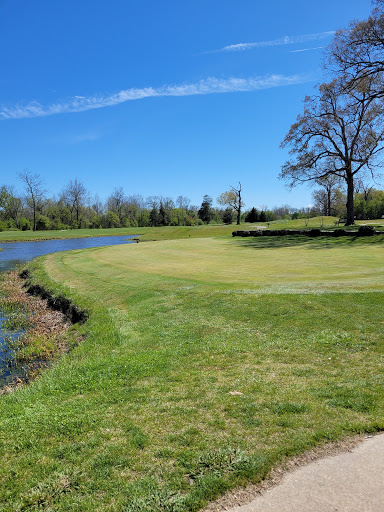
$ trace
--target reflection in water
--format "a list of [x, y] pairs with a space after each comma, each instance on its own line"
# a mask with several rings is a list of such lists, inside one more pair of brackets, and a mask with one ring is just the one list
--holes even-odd
[[[70, 239], [53, 240], [30, 242], [22, 242], [0, 243], [0, 271], [5, 271], [13, 269], [19, 264], [29, 261], [39, 256], [62, 251], [88, 248], [122, 244], [127, 243], [133, 243], [128, 239], [134, 236], [110, 236]], [[22, 368], [13, 368], [12, 359], [14, 352], [13, 342], [21, 332], [11, 332], [2, 328], [2, 324], [4, 319], [0, 312], [0, 386], [3, 385], [17, 377], [23, 377], [25, 372]]]
[[4, 328], [3, 327], [4, 316], [0, 316], [0, 387], [16, 377], [25, 377], [25, 369], [16, 367], [13, 361], [13, 359], [15, 352], [15, 342], [19, 336], [24, 331], [10, 331]]

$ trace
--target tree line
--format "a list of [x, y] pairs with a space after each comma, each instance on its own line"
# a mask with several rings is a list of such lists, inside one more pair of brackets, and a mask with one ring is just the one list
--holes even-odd
[[282, 167], [280, 177], [285, 180], [292, 186], [302, 183], [319, 183], [324, 185], [334, 180], [343, 182], [346, 189], [346, 225], [353, 224], [356, 216], [355, 207], [355, 190], [358, 183], [368, 179], [377, 180], [380, 176], [379, 171], [383, 164], [381, 157], [384, 146], [384, 0], [373, 0], [374, 8], [367, 20], [351, 22], [347, 28], [338, 30], [331, 45], [327, 49], [324, 66], [330, 80], [317, 86], [315, 95], [305, 97], [303, 111], [292, 125], [282, 143], [282, 147], [289, 147], [291, 158]]
[[[65, 229], [164, 226], [190, 226], [213, 223], [231, 224], [235, 222], [268, 222], [281, 219], [310, 218], [317, 215], [346, 217], [346, 195], [340, 186], [340, 181], [318, 182], [319, 186], [313, 193], [313, 206], [297, 209], [287, 205], [269, 208], [265, 206], [253, 207], [243, 211], [244, 205], [241, 196], [241, 183], [237, 188], [232, 187], [217, 198], [218, 207], [213, 207], [213, 199], [208, 195], [204, 195], [200, 206], [192, 205], [190, 199], [184, 196], [178, 196], [175, 200], [170, 197], [152, 196], [145, 198], [140, 195], [127, 195], [122, 187], [116, 187], [104, 202], [91, 194], [82, 181], [78, 179], [70, 180], [57, 196], [48, 197], [40, 176], [26, 170], [17, 175], [24, 187], [24, 195], [17, 194], [14, 187], [4, 185], [0, 187], [0, 230], [61, 230]], [[384, 192], [359, 182], [355, 195], [354, 207], [357, 218], [381, 218], [384, 214]]]
[[17, 194], [14, 186], [0, 186], [0, 230], [55, 230], [89, 228], [141, 227], [150, 226], [191, 226], [207, 223], [233, 223], [236, 214], [238, 222], [245, 217], [241, 213], [242, 202], [234, 198], [231, 190], [222, 194], [218, 199], [221, 208], [212, 207], [213, 200], [206, 194], [200, 206], [192, 205], [190, 199], [184, 196], [178, 196], [175, 201], [172, 197], [152, 196], [145, 198], [140, 195], [127, 195], [122, 187], [116, 187], [103, 203], [97, 195], [93, 197], [82, 181], [78, 179], [70, 180], [57, 196], [47, 197], [42, 178], [37, 174], [25, 170], [17, 175], [24, 188], [24, 194]]

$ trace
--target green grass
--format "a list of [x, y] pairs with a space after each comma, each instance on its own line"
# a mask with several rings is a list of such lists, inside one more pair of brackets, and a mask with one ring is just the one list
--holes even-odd
[[217, 238], [196, 238], [101, 248], [48, 255], [32, 264], [34, 279], [59, 293], [65, 293], [91, 312], [90, 320], [80, 328], [88, 338], [29, 386], [0, 399], [0, 481], [0, 503], [5, 510], [106, 511], [194, 511], [229, 488], [261, 479], [280, 460], [302, 452], [315, 445], [361, 432], [372, 432], [384, 428], [383, 377], [384, 238], [311, 240], [306, 237], [276, 237], [233, 239], [220, 233]]
[[[188, 226], [178, 226], [131, 228], [89, 229], [81, 229], [61, 231], [56, 230], [50, 231], [8, 231], [0, 232], [0, 242], [13, 241], [26, 241], [85, 237], [102, 236], [127, 235], [141, 235], [140, 240], [144, 241], [151, 240], [158, 240], [188, 238], [227, 236], [237, 229], [251, 229], [260, 226], [267, 227], [268, 223], [258, 222], [253, 224], [247, 223], [236, 226], [235, 224], [229, 225], [207, 225], [187, 227]], [[284, 220], [269, 222], [269, 229], [299, 229], [322, 228], [327, 229], [334, 228], [336, 217], [315, 217], [310, 219]], [[357, 221], [357, 225], [364, 224], [371, 224], [380, 229], [383, 224], [382, 219], [370, 221]]]

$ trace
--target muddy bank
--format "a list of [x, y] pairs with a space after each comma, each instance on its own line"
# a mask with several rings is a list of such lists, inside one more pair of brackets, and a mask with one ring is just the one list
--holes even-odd
[[55, 296], [49, 291], [38, 284], [30, 284], [30, 274], [28, 270], [24, 270], [18, 275], [24, 282], [23, 286], [28, 294], [35, 297], [39, 297], [45, 301], [49, 309], [60, 312], [73, 324], [78, 323], [83, 323], [87, 320], [89, 315], [87, 311], [79, 309], [72, 301], [62, 296]]
[[8, 350], [4, 362], [3, 368], [12, 368], [11, 377], [15, 375], [10, 382], [4, 382], [0, 394], [11, 390], [36, 377], [42, 368], [46, 367], [54, 360], [62, 354], [70, 350], [73, 345], [81, 341], [80, 336], [74, 331], [70, 332], [72, 324], [84, 322], [89, 315], [85, 312], [80, 310], [65, 297], [54, 297], [42, 287], [29, 284], [29, 271], [23, 271], [20, 276], [16, 271], [10, 271], [2, 276], [1, 288], [3, 293], [0, 304], [6, 315], [5, 326], [13, 330], [22, 330], [21, 336], [8, 340]]

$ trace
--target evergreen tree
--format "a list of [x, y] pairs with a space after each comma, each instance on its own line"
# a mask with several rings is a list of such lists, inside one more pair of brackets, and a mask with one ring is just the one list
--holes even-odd
[[158, 217], [158, 224], [164, 226], [166, 226], [170, 224], [170, 217], [168, 213], [164, 207], [163, 203], [161, 201], [160, 205]]
[[214, 214], [212, 206], [212, 199], [209, 195], [204, 195], [202, 204], [198, 212], [198, 215], [200, 219], [208, 224], [212, 219], [214, 215]]
[[226, 224], [232, 224], [233, 222], [233, 209], [229, 207], [225, 209], [222, 214], [222, 221]]
[[265, 222], [267, 221], [266, 212], [262, 210], [260, 213], [260, 215], [258, 220], [261, 222]]
[[154, 206], [151, 211], [149, 217], [149, 223], [151, 227], [159, 226], [159, 213], [156, 207]]
[[256, 209], [253, 207], [247, 214], [245, 218], [245, 222], [253, 223], [258, 221], [259, 219], [258, 213]]

